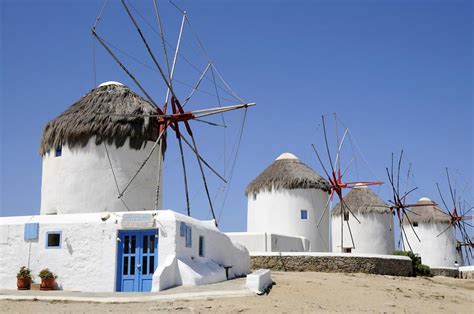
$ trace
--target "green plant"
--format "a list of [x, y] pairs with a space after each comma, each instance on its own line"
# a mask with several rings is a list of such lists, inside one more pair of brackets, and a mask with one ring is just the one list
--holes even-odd
[[17, 274], [17, 278], [27, 278], [31, 279], [32, 278], [31, 271], [28, 267], [24, 266], [22, 266]]
[[41, 279], [45, 279], [56, 278], [58, 277], [47, 268], [44, 269], [42, 269], [38, 275]]
[[430, 267], [426, 265], [422, 264], [422, 262], [421, 257], [414, 253], [410, 251], [396, 251], [395, 250], [394, 255], [404, 256], [408, 256], [412, 261], [412, 265], [414, 274], [414, 276], [425, 276], [430, 277], [432, 276]]

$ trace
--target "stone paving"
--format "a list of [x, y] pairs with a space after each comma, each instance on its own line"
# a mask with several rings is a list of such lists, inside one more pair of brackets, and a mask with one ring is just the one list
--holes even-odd
[[67, 291], [58, 290], [52, 291], [26, 290], [0, 290], [0, 300], [35, 300], [76, 301], [110, 303], [118, 303], [141, 302], [160, 300], [200, 299], [224, 297], [236, 297], [249, 296], [256, 295], [246, 288], [245, 283], [245, 278], [235, 279], [213, 284], [198, 286], [182, 286], [173, 288], [158, 292], [138, 293], [104, 292], [89, 292]]

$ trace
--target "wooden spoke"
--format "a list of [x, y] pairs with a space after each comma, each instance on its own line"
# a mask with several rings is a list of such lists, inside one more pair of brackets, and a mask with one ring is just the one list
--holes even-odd
[[411, 252], [413, 252], [412, 248], [409, 242], [408, 238], [406, 234], [405, 228], [404, 227], [402, 223], [401, 225], [401, 229], [404, 235], [406, 242], [407, 243], [409, 248]]
[[404, 215], [407, 219], [412, 230], [419, 242], [421, 242], [421, 240], [417, 234], [410, 219], [408, 214], [405, 211], [405, 209], [403, 213]]
[[354, 240], [350, 226], [349, 221], [346, 221], [346, 222], [350, 236], [352, 245], [352, 248], [355, 249], [355, 245]]
[[446, 166], [445, 171], [446, 169], [446, 174], [448, 182], [450, 192], [451, 196], [453, 202], [454, 210], [456, 210], [456, 206], [455, 195], [454, 195], [450, 179], [448, 168]]
[[312, 144], [313, 149], [316, 154], [317, 157], [319, 162], [328, 178], [332, 178], [331, 177], [326, 169], [326, 167], [325, 167], [323, 162], [322, 161], [318, 152], [316, 149], [316, 148], [314, 144]]
[[325, 123], [324, 115], [323, 114], [322, 119], [323, 129], [325, 142], [326, 148], [328, 155], [330, 165], [332, 170], [333, 176], [334, 178], [335, 174], [335, 171], [333, 165], [331, 156], [328, 142], [327, 133]]
[[333, 194], [333, 193], [332, 191], [329, 197], [328, 196], [328, 200], [327, 202], [324, 210], [317, 224], [317, 226], [318, 228], [323, 218], [328, 210], [329, 205], [331, 200], [331, 198]]
[[449, 225], [449, 226], [442, 231], [442, 232], [437, 235], [437, 237], [438, 237], [448, 231], [452, 226], [453, 225]]

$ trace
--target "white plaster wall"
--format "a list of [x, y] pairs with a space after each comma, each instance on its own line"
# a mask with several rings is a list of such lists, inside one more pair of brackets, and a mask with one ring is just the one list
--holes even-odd
[[[380, 214], [378, 213], [371, 213], [369, 214], [355, 214], [361, 223], [358, 223], [353, 216], [349, 216], [349, 222], [353, 237], [355, 246], [352, 250], [353, 253], [367, 254], [384, 254], [391, 255], [395, 250], [395, 244], [393, 227], [393, 216], [389, 213]], [[341, 252], [341, 216], [333, 216], [331, 229], [332, 235], [332, 252]], [[344, 247], [349, 248], [353, 246], [347, 224], [344, 220], [344, 224], [343, 233]]]
[[[177, 259], [184, 259], [189, 258], [197, 261], [204, 262], [212, 261], [223, 266], [232, 266], [229, 272], [231, 278], [238, 276], [245, 275], [250, 272], [250, 259], [248, 251], [245, 247], [237, 243], [232, 242], [230, 238], [225, 234], [219, 231], [215, 226], [214, 221], [200, 221], [180, 214], [176, 214], [176, 219]], [[192, 247], [188, 248], [185, 244], [185, 238], [179, 236], [179, 225], [182, 220], [192, 226]], [[205, 256], [200, 258], [199, 254], [199, 236], [205, 236]]]
[[[114, 212], [105, 222], [101, 219], [102, 213], [27, 216], [17, 217], [0, 217], [0, 233], [2, 237], [0, 244], [0, 289], [16, 289], [16, 274], [21, 266], [29, 266], [36, 276], [41, 269], [48, 267], [58, 276], [57, 281], [59, 288], [70, 291], [109, 292], [115, 291], [116, 285], [117, 236], [119, 230], [123, 229], [121, 223], [124, 212]], [[222, 266], [232, 266], [229, 272], [229, 278], [245, 275], [250, 272], [250, 259], [248, 251], [241, 245], [233, 242], [216, 228], [213, 221], [200, 221], [168, 210], [136, 212], [154, 214], [154, 227], [133, 228], [134, 230], [159, 228], [158, 255], [158, 268], [153, 278], [153, 291], [183, 284], [203, 284], [225, 280], [225, 270]], [[46, 231], [62, 231], [61, 249], [45, 249]], [[39, 223], [39, 240], [31, 243], [24, 241], [24, 223]], [[179, 226], [182, 220], [192, 228], [192, 248], [185, 247], [185, 237], [180, 237]], [[205, 256], [199, 257], [199, 235], [205, 236]]]
[[[286, 190], [286, 189], [275, 191], [274, 189], [271, 191], [260, 191], [255, 201], [252, 194], [248, 194], [248, 206], [247, 231], [253, 233], [272, 233], [295, 237], [303, 237], [308, 239], [310, 243], [309, 251], [330, 252], [329, 216], [331, 215], [327, 211], [318, 229], [317, 224], [324, 210], [329, 196], [326, 192], [316, 189], [302, 189]], [[308, 210], [308, 220], [302, 220], [299, 213], [302, 208]]]
[[234, 233], [225, 233], [230, 237], [233, 242], [239, 243], [246, 247], [249, 252], [303, 252], [309, 250], [309, 240], [303, 237], [294, 237], [268, 233], [232, 232]]
[[[415, 230], [421, 241], [419, 242], [409, 226], [405, 224], [405, 228], [409, 244], [411, 245], [413, 252], [419, 254], [422, 260], [422, 263], [434, 268], [453, 267], [456, 261], [461, 265], [462, 261], [458, 260], [458, 254], [456, 250], [456, 241], [453, 230], [452, 228], [438, 237], [436, 236], [448, 227], [448, 224], [444, 223], [419, 223], [418, 227], [414, 227]], [[407, 239], [404, 238], [405, 247], [408, 248]]]
[[[29, 266], [34, 275], [34, 281], [38, 283], [42, 280], [37, 276], [40, 270], [47, 267], [58, 276], [57, 281], [59, 288], [66, 290], [89, 291], [115, 291], [116, 263], [116, 245], [117, 225], [113, 219], [102, 222], [99, 214], [81, 214], [83, 215], [38, 216], [0, 218], [0, 228], [6, 231], [8, 235], [7, 244], [0, 245], [0, 289], [16, 289], [16, 274], [21, 266]], [[24, 224], [29, 222], [39, 222], [39, 239], [35, 242], [24, 242]], [[61, 248], [57, 249], [45, 249], [46, 231], [62, 231]]]
[[[202, 221], [170, 211], [159, 211], [158, 218], [160, 233], [159, 262], [158, 268], [154, 275], [152, 292], [180, 285], [199, 285], [226, 280], [224, 266], [232, 266], [229, 271], [229, 278], [246, 275], [250, 272], [250, 258], [247, 249], [238, 243], [233, 243], [228, 236], [218, 230], [213, 221]], [[180, 237], [180, 225], [182, 221], [192, 229], [192, 247], [186, 247], [185, 237]], [[204, 236], [204, 256], [199, 256], [199, 236]]]
[[[118, 192], [106, 153], [104, 144], [96, 145], [94, 136], [85, 147], [78, 147], [70, 148], [66, 145], [62, 147], [62, 153], [61, 157], [55, 157], [54, 148], [43, 157], [43, 165], [41, 199], [41, 214], [60, 214], [124, 211], [129, 210], [118, 197]], [[157, 148], [142, 170], [129, 187], [123, 197], [130, 210], [155, 210], [155, 205], [157, 180], [158, 150]], [[144, 160], [154, 143], [149, 141], [146, 146], [140, 150], [129, 149], [128, 139], [123, 146], [117, 149], [114, 145], [106, 145], [121, 192]], [[162, 208], [162, 197], [160, 197], [158, 210]]]
[[230, 233], [226, 233], [232, 241], [240, 244], [246, 247], [249, 252], [266, 252], [271, 249], [271, 245], [267, 233], [261, 233], [239, 232], [234, 232]]

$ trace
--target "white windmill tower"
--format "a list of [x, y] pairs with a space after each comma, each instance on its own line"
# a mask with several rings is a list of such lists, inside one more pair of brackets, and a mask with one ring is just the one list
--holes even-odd
[[301, 237], [309, 240], [309, 251], [315, 251], [326, 252], [330, 251], [329, 244], [329, 215], [325, 217], [319, 227], [316, 226], [322, 215], [329, 197], [328, 183], [321, 176], [291, 153], [283, 153], [269, 166], [248, 185], [245, 192], [248, 199], [248, 208], [247, 229], [248, 233], [272, 233], [290, 236]]

